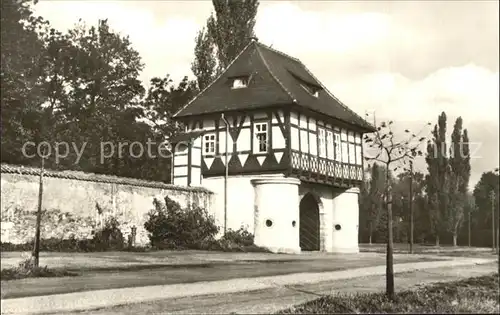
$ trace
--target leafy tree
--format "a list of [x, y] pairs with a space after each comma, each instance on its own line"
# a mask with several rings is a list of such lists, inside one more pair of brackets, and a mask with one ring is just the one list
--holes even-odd
[[215, 78], [216, 61], [214, 57], [215, 51], [215, 47], [212, 39], [204, 27], [201, 31], [199, 31], [195, 40], [196, 43], [195, 48], [195, 58], [191, 65], [191, 69], [196, 77], [197, 79], [198, 87], [200, 91], [204, 90]]
[[40, 105], [45, 101], [42, 90], [41, 69], [43, 57], [43, 43], [38, 36], [37, 32], [44, 28], [47, 22], [39, 17], [35, 17], [29, 7], [31, 1], [1, 0], [1, 26], [0, 30], [1, 42], [1, 64], [0, 83], [1, 105], [1, 135], [2, 141], [1, 156], [2, 162], [21, 164], [29, 164], [30, 160], [22, 154], [23, 144], [40, 136], [39, 125], [42, 109]]
[[[144, 94], [144, 89], [138, 77], [143, 68], [139, 54], [132, 47], [128, 37], [124, 37], [112, 31], [106, 20], [100, 20], [97, 26], [88, 27], [82, 23], [77, 24], [67, 35], [68, 42], [66, 54], [71, 56], [72, 63], [66, 80], [67, 102], [61, 112], [65, 119], [63, 125], [67, 131], [65, 136], [68, 142], [76, 143], [80, 148], [86, 143], [82, 160], [75, 168], [87, 171], [127, 176], [127, 164], [136, 164], [125, 160], [131, 159], [128, 145], [116, 151], [114, 156], [101, 161], [101, 143], [110, 142], [116, 146], [120, 143], [127, 143], [130, 138], [126, 136], [126, 131], [131, 130], [139, 131], [144, 129], [136, 124], [136, 119], [143, 115], [139, 102]], [[142, 141], [146, 140], [148, 132], [144, 130]], [[75, 161], [73, 156], [69, 161]], [[120, 160], [120, 154], [124, 159]]]
[[370, 177], [365, 186], [366, 191], [364, 201], [362, 205], [362, 212], [361, 214], [365, 222], [365, 228], [367, 228], [368, 242], [371, 244], [373, 240], [374, 233], [379, 227], [379, 222], [381, 221], [382, 211], [382, 197], [385, 190], [385, 175], [386, 171], [384, 167], [376, 163], [374, 163], [369, 169], [370, 173]]
[[449, 185], [449, 172], [450, 172], [446, 146], [446, 115], [443, 111], [438, 118], [438, 124], [434, 126], [433, 135], [433, 139], [428, 141], [427, 146], [427, 151], [426, 160], [428, 167], [428, 174], [426, 178], [426, 182], [428, 201], [428, 206], [431, 228], [435, 235], [436, 246], [440, 245], [440, 232], [444, 227], [444, 220], [446, 220], [449, 203], [448, 189]]
[[[499, 194], [499, 181], [500, 179], [498, 173], [492, 172], [484, 172], [476, 185], [473, 192], [476, 207], [476, 211], [472, 219], [472, 227], [471, 228], [474, 233], [472, 236], [472, 242], [474, 246], [492, 246], [491, 233], [492, 219], [493, 221], [491, 209], [494, 207], [498, 210]], [[491, 195], [494, 194], [495, 199], [492, 200]]]
[[450, 167], [449, 192], [449, 197], [450, 203], [447, 214], [448, 215], [445, 226], [447, 231], [453, 234], [453, 246], [457, 246], [457, 239], [459, 230], [464, 219], [464, 209], [466, 205], [467, 189], [470, 176], [470, 169], [469, 142], [467, 130], [462, 131], [462, 126], [463, 122], [461, 116], [456, 120], [451, 137], [451, 142], [449, 163]]
[[392, 189], [390, 181], [390, 170], [396, 171], [401, 165], [404, 171], [407, 161], [423, 154], [418, 148], [426, 138], [411, 134], [409, 130], [404, 130], [412, 136], [400, 141], [395, 141], [394, 134], [392, 130], [392, 121], [387, 122], [383, 121], [376, 129], [375, 133], [365, 135], [365, 143], [374, 151], [364, 157], [367, 160], [382, 163], [386, 169], [386, 190], [384, 195], [385, 199], [385, 204], [387, 211], [387, 246], [386, 269], [386, 292], [389, 299], [394, 300], [395, 295], [394, 288], [393, 255], [393, 244]]
[[215, 12], [208, 18], [206, 26], [197, 34], [195, 50], [195, 59], [192, 64], [192, 70], [197, 78], [199, 90], [203, 90], [215, 77], [215, 75], [220, 74], [248, 43], [250, 38], [254, 36], [254, 28], [259, 4], [258, 0], [244, 0], [240, 1], [222, 0], [212, 0]]
[[[400, 223], [400, 229], [401, 237], [398, 241], [403, 241], [403, 237], [408, 234], [411, 234], [410, 227], [410, 202], [413, 202], [414, 221], [414, 239], [420, 240], [421, 243], [425, 238], [428, 228], [428, 220], [425, 209], [425, 198], [424, 194], [425, 184], [425, 176], [420, 172], [416, 172], [406, 171], [398, 175], [398, 179], [394, 186], [393, 192], [394, 208], [394, 214], [403, 220]], [[412, 192], [413, 195], [410, 195], [410, 182], [413, 181]]]
[[172, 79], [168, 75], [163, 78], [156, 78], [151, 79], [149, 89], [146, 97], [143, 102], [143, 106], [148, 110], [146, 116], [153, 125], [154, 131], [166, 138], [169, 138], [182, 130], [182, 127], [175, 123], [172, 119], [173, 115], [193, 98], [197, 92], [196, 85], [186, 77], [175, 87]]

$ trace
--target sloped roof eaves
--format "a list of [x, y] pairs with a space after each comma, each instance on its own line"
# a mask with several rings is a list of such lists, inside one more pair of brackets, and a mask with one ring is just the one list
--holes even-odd
[[[182, 111], [177, 114], [175, 118], [213, 113], [222, 111], [251, 109], [273, 104], [288, 104], [292, 102], [293, 98], [271, 72], [258, 51], [258, 46], [255, 44], [239, 57], [242, 58], [226, 69], [226, 75], [218, 78], [212, 85], [211, 89], [205, 91], [205, 94], [196, 99]], [[246, 71], [252, 77], [248, 87], [239, 89], [232, 89], [227, 82], [229, 76], [235, 73], [242, 73]]]
[[171, 137], [169, 141], [172, 143], [186, 142], [198, 137], [199, 136], [204, 133], [203, 132], [202, 130], [196, 130], [198, 131], [194, 131], [184, 132], [180, 133], [172, 137]]
[[[143, 180], [131, 178], [97, 174], [74, 171], [59, 171], [44, 169], [43, 176], [47, 177], [67, 179], [95, 182], [115, 184], [128, 185], [141, 187], [154, 188], [178, 191], [198, 192], [202, 192], [210, 194], [214, 192], [202, 187], [196, 187], [180, 186], [159, 182]], [[1, 174], [14, 174], [25, 175], [40, 176], [40, 168], [7, 164], [1, 163]]]
[[[321, 82], [309, 71], [305, 65], [298, 60], [271, 49], [266, 47], [262, 51], [265, 59], [267, 59], [272, 71], [295, 97], [298, 104], [302, 106], [343, 121], [349, 124], [357, 126], [368, 131], [374, 131], [374, 128], [362, 118], [343, 104], [327, 90]], [[294, 74], [306, 82], [316, 83], [318, 86], [322, 87], [324, 91], [316, 98], [302, 88], [297, 80], [294, 76]]]

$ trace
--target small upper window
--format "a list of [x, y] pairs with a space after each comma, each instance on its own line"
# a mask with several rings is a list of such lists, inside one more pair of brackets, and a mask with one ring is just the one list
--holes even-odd
[[268, 123], [266, 122], [257, 122], [259, 123], [254, 123], [254, 133], [255, 137], [254, 144], [254, 152], [257, 153], [266, 153], [268, 149]]
[[237, 78], [233, 79], [232, 86], [233, 89], [244, 88], [248, 86], [248, 78], [244, 77], [239, 77], [241, 78]]
[[323, 158], [326, 157], [327, 147], [327, 143], [326, 130], [323, 128], [318, 128], [318, 142], [319, 153], [318, 151], [319, 156]]
[[215, 138], [215, 134], [211, 133], [212, 134], [208, 134], [204, 135], [204, 153], [208, 155], [215, 154], [215, 144], [216, 140]]
[[339, 162], [341, 162], [341, 137], [339, 133], [338, 132], [334, 132], [334, 144], [335, 160]]
[[306, 84], [301, 84], [302, 87], [309, 92], [312, 96], [317, 97], [319, 96], [319, 91], [320, 89], [316, 87], [310, 86], [304, 85]]

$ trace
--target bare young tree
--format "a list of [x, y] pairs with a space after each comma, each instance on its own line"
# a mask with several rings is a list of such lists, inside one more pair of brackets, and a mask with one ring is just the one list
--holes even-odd
[[419, 147], [427, 139], [422, 134], [425, 129], [425, 125], [418, 134], [413, 134], [407, 128], [405, 131], [409, 136], [400, 141], [396, 141], [394, 133], [392, 129], [393, 121], [386, 122], [382, 121], [373, 133], [365, 135], [364, 141], [368, 148], [365, 152], [365, 160], [369, 163], [379, 163], [385, 166], [386, 170], [385, 191], [384, 198], [387, 214], [387, 238], [386, 261], [386, 294], [390, 300], [394, 300], [395, 291], [394, 286], [393, 255], [392, 199], [392, 188], [390, 184], [390, 171], [396, 171], [399, 169], [403, 171], [409, 171], [408, 162], [423, 154]]

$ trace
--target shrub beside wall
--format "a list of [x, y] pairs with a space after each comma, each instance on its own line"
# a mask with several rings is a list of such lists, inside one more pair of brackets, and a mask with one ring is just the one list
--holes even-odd
[[154, 210], [150, 211], [144, 227], [148, 231], [151, 244], [155, 249], [189, 249], [221, 251], [266, 252], [267, 250], [254, 245], [254, 236], [245, 229], [241, 228], [236, 231], [229, 229], [223, 237], [218, 240], [215, 238], [220, 228], [216, 225], [214, 217], [201, 207], [193, 205], [183, 208], [176, 202], [166, 196], [164, 204], [158, 200], [154, 199]]

